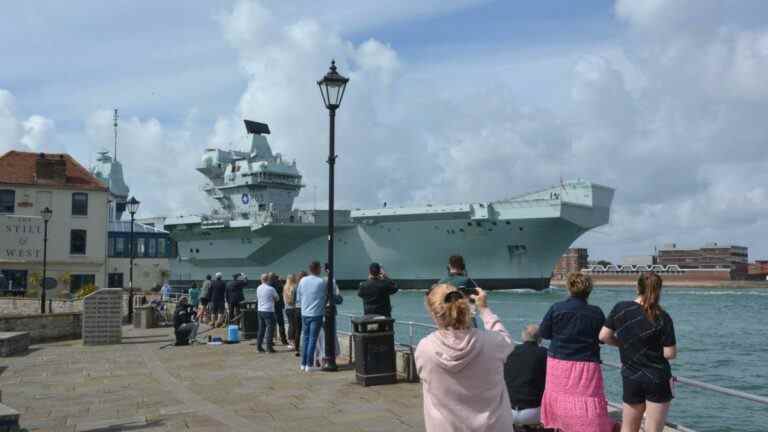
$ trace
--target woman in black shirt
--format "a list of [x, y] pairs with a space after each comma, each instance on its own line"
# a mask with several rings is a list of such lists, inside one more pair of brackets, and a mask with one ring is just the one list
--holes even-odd
[[672, 397], [671, 384], [672, 377], [669, 361], [676, 357], [676, 339], [672, 320], [659, 304], [662, 285], [661, 277], [652, 272], [642, 274], [638, 280], [637, 290], [638, 294], [634, 301], [625, 301], [617, 303], [610, 313], [600, 333], [600, 340], [607, 344], [619, 347], [622, 365], [623, 399], [624, 404], [623, 411], [622, 432], [639, 432], [643, 414], [646, 414], [645, 432], [659, 432], [663, 430]]

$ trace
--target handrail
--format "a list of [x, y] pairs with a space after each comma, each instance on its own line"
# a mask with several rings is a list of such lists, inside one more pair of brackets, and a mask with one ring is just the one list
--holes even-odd
[[[768, 397], [761, 396], [700, 381], [680, 376], [674, 376], [675, 382], [710, 391], [766, 405], [768, 405]], [[408, 326], [409, 332], [409, 345], [413, 349], [414, 337], [414, 328], [418, 327], [436, 330], [438, 327], [433, 324], [420, 323], [411, 321], [395, 321], [395, 325], [403, 325]], [[678, 424], [667, 423], [667, 425], [673, 427], [682, 432], [696, 432], [690, 429]], [[621, 369], [621, 365], [610, 361], [603, 361], [602, 364], [609, 367]], [[340, 312], [337, 315], [352, 318], [358, 316], [356, 315]], [[513, 340], [511, 341], [516, 344], [522, 344], [519, 341]], [[617, 409], [621, 407], [615, 404], [610, 404]]]

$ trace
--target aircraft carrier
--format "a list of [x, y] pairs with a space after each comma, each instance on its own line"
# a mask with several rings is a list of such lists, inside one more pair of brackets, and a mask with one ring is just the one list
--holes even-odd
[[[562, 182], [554, 187], [498, 201], [399, 208], [382, 208], [336, 211], [335, 276], [341, 288], [352, 288], [367, 276], [368, 265], [375, 260], [403, 288], [426, 288], [446, 273], [447, 258], [454, 253], [464, 255], [469, 276], [486, 289], [547, 288], [554, 265], [565, 250], [584, 232], [608, 222], [614, 189], [582, 180]], [[262, 272], [272, 271], [283, 275], [306, 269], [311, 260], [325, 261], [327, 250], [327, 210], [302, 210], [293, 208], [293, 203], [303, 187], [302, 177], [295, 163], [272, 151], [266, 137], [271, 132], [266, 124], [244, 120], [251, 147], [246, 151], [206, 149], [197, 170], [209, 180], [201, 189], [218, 204], [210, 214], [167, 218], [164, 225], [178, 244], [178, 257], [171, 262], [171, 278], [177, 283], [203, 279], [206, 275], [222, 272], [226, 277], [244, 271], [254, 283]]]

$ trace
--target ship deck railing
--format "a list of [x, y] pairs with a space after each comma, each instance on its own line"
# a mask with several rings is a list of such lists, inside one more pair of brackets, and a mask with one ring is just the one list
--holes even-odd
[[[713, 392], [722, 395], [768, 406], [768, 397], [716, 385], [693, 379], [681, 376], [674, 376], [675, 383], [700, 389]], [[398, 341], [397, 332], [395, 336], [396, 346], [412, 351], [415, 350], [416, 343], [420, 338], [432, 332], [438, 329], [437, 325], [410, 321], [401, 321], [395, 320], [395, 328], [403, 328], [407, 329], [407, 337]], [[681, 432], [697, 432], [694, 430], [674, 422], [668, 421], [667, 426]], [[622, 365], [608, 361], [602, 361], [603, 366], [614, 369], [620, 370]], [[356, 318], [360, 316], [346, 313], [339, 312], [337, 316], [348, 318]], [[609, 401], [609, 406], [614, 409], [621, 411], [622, 405]], [[338, 330], [338, 333], [347, 335], [352, 333], [349, 331]], [[523, 343], [513, 339], [513, 343], [517, 345]]]

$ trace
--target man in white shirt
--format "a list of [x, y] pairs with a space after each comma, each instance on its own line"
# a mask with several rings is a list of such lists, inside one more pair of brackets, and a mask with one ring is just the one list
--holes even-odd
[[275, 303], [278, 299], [278, 295], [274, 287], [268, 284], [269, 278], [268, 274], [261, 275], [261, 284], [257, 289], [257, 297], [258, 303], [257, 307], [259, 324], [257, 336], [257, 351], [264, 352], [262, 344], [266, 335], [266, 351], [270, 353], [274, 353], [273, 344], [274, 331], [276, 322], [275, 313]]

